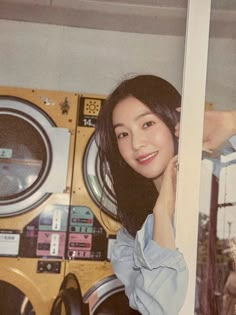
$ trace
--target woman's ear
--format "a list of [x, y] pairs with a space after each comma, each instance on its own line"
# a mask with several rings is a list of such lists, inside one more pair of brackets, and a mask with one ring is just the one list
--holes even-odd
[[180, 123], [178, 122], [175, 127], [175, 136], [178, 137], [179, 137], [180, 127]]

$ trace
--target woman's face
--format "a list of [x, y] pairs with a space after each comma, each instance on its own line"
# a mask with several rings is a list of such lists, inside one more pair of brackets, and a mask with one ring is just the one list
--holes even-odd
[[174, 143], [172, 135], [169, 129], [162, 120], [159, 119], [157, 115], [152, 112], [147, 106], [137, 99], [131, 96], [117, 103], [114, 109], [112, 119], [114, 129], [117, 140], [119, 152], [128, 165], [138, 173], [147, 178], [156, 179], [163, 173], [169, 161], [174, 155]]

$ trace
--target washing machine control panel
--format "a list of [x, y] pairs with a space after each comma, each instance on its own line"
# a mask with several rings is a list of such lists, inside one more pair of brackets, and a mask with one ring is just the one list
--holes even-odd
[[72, 206], [70, 212], [69, 229], [68, 246], [68, 250], [67, 254], [70, 259], [78, 259], [101, 260], [105, 260], [107, 257], [107, 242], [108, 242], [105, 230], [103, 228], [94, 215], [92, 211], [89, 207], [85, 206]]
[[65, 253], [67, 234], [67, 230], [69, 207], [68, 205], [55, 204], [46, 206], [40, 214], [24, 227], [23, 232], [21, 236], [20, 249], [20, 256], [32, 258], [36, 257], [57, 258], [65, 258]]
[[[89, 207], [85, 206], [68, 206], [56, 204], [48, 206], [41, 213], [25, 226], [22, 233], [17, 235], [20, 239], [19, 257], [40, 258], [44, 260], [39, 261], [38, 272], [57, 272], [58, 266], [58, 262], [52, 263], [50, 259], [82, 259], [102, 261], [109, 259], [108, 254], [108, 243], [110, 243], [105, 230]], [[13, 238], [14, 234], [9, 234], [8, 240]], [[6, 237], [5, 234], [1, 235]]]

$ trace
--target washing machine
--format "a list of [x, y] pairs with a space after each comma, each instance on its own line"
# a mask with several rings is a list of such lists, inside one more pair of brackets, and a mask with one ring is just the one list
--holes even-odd
[[[69, 276], [70, 282], [72, 274], [76, 279], [79, 284], [83, 301], [88, 306], [89, 314], [105, 314], [104, 308], [110, 305], [110, 309], [118, 310], [115, 305], [123, 305], [122, 314], [127, 314], [128, 303], [124, 304], [124, 299], [127, 301], [122, 284], [115, 276], [110, 261], [110, 251], [116, 236], [117, 231], [121, 226], [118, 220], [116, 210], [116, 201], [111, 182], [109, 178], [102, 178], [100, 171], [100, 164], [97, 148], [94, 137], [94, 130], [98, 114], [104, 102], [104, 97], [95, 95], [80, 95], [76, 134], [75, 155], [73, 173], [71, 203], [69, 222], [67, 254], [68, 259], [65, 268], [65, 274]], [[60, 310], [61, 304], [65, 304], [65, 300], [68, 294], [64, 293], [64, 289], [71, 286], [64, 283], [54, 308]], [[105, 180], [108, 185], [109, 189], [104, 189], [104, 184]], [[69, 310], [66, 314], [70, 314]]]
[[60, 91], [35, 90], [18, 88], [0, 87], [0, 94], [0, 288], [1, 296], [0, 309], [7, 315], [17, 314], [28, 315], [46, 315], [50, 313], [53, 301], [59, 289], [64, 278], [66, 265], [66, 250], [73, 167], [75, 139], [76, 134], [78, 103], [79, 96], [74, 93], [68, 93]]

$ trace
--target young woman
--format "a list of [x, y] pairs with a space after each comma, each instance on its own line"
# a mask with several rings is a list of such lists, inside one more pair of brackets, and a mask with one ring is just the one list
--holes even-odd
[[[102, 172], [111, 177], [117, 201], [117, 212], [123, 227], [118, 233], [111, 259], [115, 273], [125, 286], [125, 291], [129, 299], [130, 306], [138, 311], [143, 315], [173, 315], [178, 314], [184, 301], [188, 280], [188, 271], [182, 253], [175, 247], [174, 226], [174, 216], [176, 181], [176, 168], [178, 144], [179, 116], [179, 108], [181, 101], [180, 93], [169, 83], [158, 77], [150, 75], [141, 75], [122, 82], [109, 96], [100, 113], [96, 128], [96, 135]], [[206, 128], [207, 149], [213, 149], [212, 140], [213, 126]], [[235, 133], [235, 129], [227, 134], [227, 138]]]

